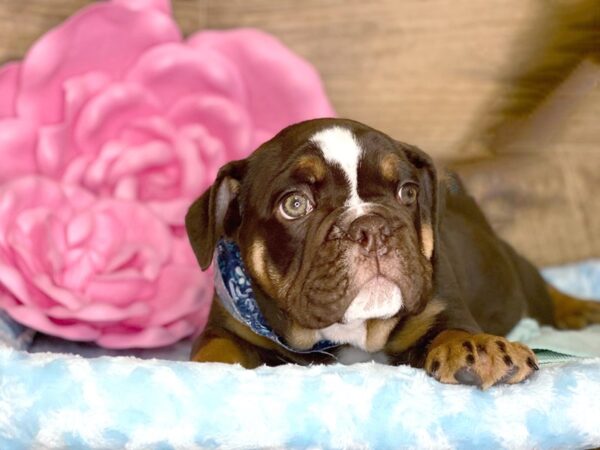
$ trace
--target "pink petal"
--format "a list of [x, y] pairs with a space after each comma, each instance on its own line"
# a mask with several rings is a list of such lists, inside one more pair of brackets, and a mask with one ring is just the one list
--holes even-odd
[[31, 301], [25, 280], [23, 278], [21, 273], [14, 267], [0, 260], [0, 286], [10, 293], [14, 297], [23, 303], [30, 303]]
[[93, 226], [93, 219], [88, 211], [75, 215], [75, 217], [68, 223], [66, 230], [66, 237], [67, 245], [72, 247], [80, 244], [89, 237], [92, 232]]
[[162, 327], [149, 327], [142, 329], [135, 329], [129, 332], [126, 331], [116, 332], [104, 330], [102, 334], [96, 341], [97, 344], [103, 347], [111, 349], [140, 348], [150, 348], [166, 346], [174, 343], [184, 337], [173, 333]]
[[181, 37], [176, 23], [162, 11], [154, 9], [135, 10], [113, 3], [97, 3], [85, 8], [45, 35], [30, 49], [22, 66], [20, 94], [17, 100], [17, 110], [19, 115], [44, 123], [54, 123], [64, 118], [63, 103], [63, 83], [70, 78], [92, 71], [101, 71], [109, 74], [114, 79], [120, 79], [131, 65], [148, 49], [158, 44], [181, 41]]
[[167, 324], [180, 319], [189, 314], [202, 310], [208, 312], [212, 295], [212, 282], [194, 267], [190, 266], [168, 266], [163, 269], [158, 284], [158, 289], [152, 301], [153, 315], [148, 323], [152, 325]]
[[109, 275], [101, 277], [96, 277], [88, 282], [84, 289], [85, 296], [95, 303], [107, 303], [115, 305], [128, 305], [137, 300], [151, 298], [155, 291], [153, 283], [146, 280], [138, 274], [132, 275], [130, 277], [112, 276]]
[[188, 125], [198, 125], [204, 128], [215, 138], [222, 142], [228, 159], [237, 159], [247, 155], [251, 149], [252, 141], [252, 122], [242, 105], [234, 103], [228, 99], [211, 95], [190, 95], [175, 104], [168, 114], [169, 119], [179, 128], [184, 128]]
[[112, 322], [117, 322], [128, 319], [132, 317], [142, 316], [148, 314], [149, 308], [147, 303], [137, 302], [130, 305], [117, 307], [108, 304], [100, 303], [92, 303], [73, 310], [57, 306], [48, 309], [47, 314], [51, 317], [57, 319], [74, 319], [93, 323]]
[[68, 79], [63, 82], [64, 98], [64, 119], [70, 126], [76, 119], [80, 111], [85, 104], [98, 93], [109, 85], [112, 80], [108, 74], [97, 71], [95, 72], [88, 72]]
[[126, 174], [132, 174], [143, 171], [145, 169], [167, 165], [173, 161], [174, 153], [170, 146], [163, 142], [157, 141], [153, 141], [138, 147], [130, 147], [117, 158], [115, 160], [111, 167], [107, 177], [107, 181], [113, 183]]
[[71, 143], [68, 128], [63, 124], [57, 124], [42, 127], [39, 130], [39, 137], [36, 149], [36, 156], [39, 172], [49, 176], [56, 176], [62, 170], [63, 166], [70, 156], [71, 152]]
[[58, 323], [49, 319], [45, 313], [34, 308], [23, 306], [15, 306], [6, 309], [6, 312], [15, 320], [22, 324], [41, 332], [67, 339], [79, 341], [92, 341], [98, 339], [100, 335], [99, 330], [84, 323]]
[[136, 85], [125, 83], [115, 83], [108, 87], [88, 102], [83, 108], [74, 129], [75, 140], [79, 148], [87, 152], [98, 151], [106, 141], [117, 136], [119, 132], [136, 118], [153, 115], [159, 113], [159, 106], [153, 95]]
[[[198, 172], [203, 176], [198, 176], [199, 188], [195, 195], [198, 196], [212, 184], [221, 166], [230, 160], [236, 158], [226, 151], [223, 141], [216, 137], [212, 136], [208, 130], [200, 124], [191, 124], [181, 128], [180, 133], [189, 141], [193, 142], [203, 161], [203, 170]], [[252, 145], [249, 142], [248, 148]]]
[[112, 199], [101, 199], [95, 207], [96, 211], [110, 215], [118, 225], [113, 231], [108, 233], [107, 238], [114, 237], [114, 233], [117, 229], [126, 244], [135, 246], [144, 254], [148, 261], [161, 267], [168, 259], [171, 253], [173, 243], [171, 234], [167, 225], [163, 222], [146, 207], [138, 203]]
[[72, 290], [57, 286], [54, 283], [46, 274], [39, 274], [35, 279], [31, 280], [34, 286], [38, 288], [44, 295], [53, 300], [54, 303], [62, 305], [66, 308], [71, 309], [76, 309], [84, 302], [78, 294]]
[[184, 223], [186, 213], [190, 206], [192, 198], [188, 198], [180, 199], [176, 198], [172, 200], [160, 201], [146, 201], [147, 206], [158, 216], [162, 218], [166, 222], [173, 225], [180, 225]]
[[37, 169], [35, 150], [36, 138], [36, 131], [33, 125], [24, 120], [18, 119], [4, 119], [0, 121], [0, 183], [28, 174], [35, 173]]
[[162, 101], [163, 107], [167, 108], [182, 98], [196, 94], [226, 96], [237, 102], [243, 101], [244, 92], [240, 77], [234, 65], [221, 55], [208, 49], [200, 55], [193, 49], [180, 44], [165, 44], [153, 48], [145, 53], [129, 72], [126, 79], [131, 82], [138, 83], [156, 95]]
[[332, 116], [334, 112], [326, 96], [320, 79], [316, 71], [309, 63], [292, 52], [273, 37], [257, 30], [247, 29], [239, 29], [228, 31], [210, 31], [200, 32], [188, 39], [188, 44], [198, 50], [200, 56], [209, 50], [216, 51], [228, 57], [232, 64], [236, 65], [247, 89], [247, 106], [249, 114], [257, 127], [272, 136], [281, 129], [293, 123], [312, 118]]
[[0, 119], [15, 116], [15, 100], [17, 95], [20, 70], [20, 63], [8, 63], [0, 68]]

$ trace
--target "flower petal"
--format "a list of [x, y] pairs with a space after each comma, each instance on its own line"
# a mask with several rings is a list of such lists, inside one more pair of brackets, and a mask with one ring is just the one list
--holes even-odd
[[155, 97], [137, 85], [126, 83], [114, 83], [109, 86], [91, 100], [83, 107], [73, 132], [77, 146], [87, 152], [97, 152], [107, 140], [116, 137], [123, 128], [139, 117], [151, 116], [159, 113], [160, 109]]
[[175, 22], [161, 10], [153, 9], [136, 10], [114, 3], [98, 3], [89, 6], [71, 17], [61, 25], [43, 36], [29, 51], [21, 69], [20, 94], [17, 100], [17, 110], [19, 115], [43, 123], [55, 123], [63, 118], [63, 83], [70, 78], [91, 71], [99, 71], [109, 74], [115, 80], [121, 79], [127, 70], [147, 49], [162, 43], [181, 41], [181, 35]]
[[0, 119], [8, 117], [15, 117], [15, 101], [17, 94], [20, 69], [20, 63], [8, 63], [0, 68]]
[[149, 348], [166, 346], [176, 342], [186, 335], [180, 333], [176, 334], [163, 327], [146, 327], [142, 329], [136, 328], [119, 327], [117, 330], [109, 329], [103, 329], [102, 335], [95, 341], [101, 346], [111, 349], [140, 348]]
[[161, 99], [164, 108], [168, 108], [181, 98], [194, 94], [217, 95], [234, 99], [238, 102], [242, 101], [245, 95], [241, 79], [234, 65], [223, 55], [208, 49], [200, 55], [195, 50], [184, 45], [171, 43], [154, 47], [143, 54], [127, 75], [126, 80], [133, 83], [138, 83]]
[[56, 322], [49, 319], [46, 313], [32, 307], [18, 305], [8, 308], [5, 310], [12, 318], [22, 324], [41, 332], [66, 339], [71, 339], [77, 341], [92, 341], [97, 340], [100, 336], [100, 330], [85, 323], [80, 322], [72, 323]]
[[[211, 50], [216, 51], [228, 57], [232, 64], [236, 66], [247, 90], [247, 108], [255, 126], [271, 137], [283, 128], [293, 123], [313, 118], [333, 116], [334, 112], [326, 96], [320, 79], [313, 66], [292, 52], [273, 37], [260, 31], [251, 29], [238, 29], [225, 31], [203, 31], [189, 38], [187, 43], [196, 49], [200, 56]], [[254, 146], [263, 143], [254, 141]]]
[[[227, 159], [236, 159], [244, 157], [252, 150], [252, 120], [241, 106], [225, 98], [212, 95], [190, 95], [175, 104], [168, 114], [168, 118], [179, 128], [184, 128], [189, 125], [197, 125], [206, 129], [212, 137], [219, 139], [223, 144]], [[202, 152], [203, 148], [198, 148]]]
[[48, 316], [57, 319], [73, 319], [93, 323], [93, 324], [106, 322], [113, 323], [128, 319], [132, 317], [143, 316], [149, 313], [149, 308], [147, 304], [143, 302], [136, 302], [129, 305], [116, 307], [112, 305], [101, 303], [92, 303], [73, 310], [58, 306], [47, 309]]
[[20, 176], [36, 172], [37, 168], [35, 149], [36, 141], [36, 131], [33, 125], [24, 120], [18, 119], [4, 119], [0, 121], [0, 184]]

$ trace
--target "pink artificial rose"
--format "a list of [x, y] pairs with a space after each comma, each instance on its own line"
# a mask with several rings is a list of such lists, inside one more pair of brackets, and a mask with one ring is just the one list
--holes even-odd
[[[153, 346], [164, 345], [190, 333], [188, 304], [177, 314], [181, 299], [172, 297], [168, 312], [174, 323], [157, 325], [149, 317], [163, 317], [153, 309], [166, 300], [157, 293], [171, 289], [171, 294], [201, 290], [192, 309], [196, 318], [206, 316], [212, 281], [197, 269], [183, 232], [184, 216], [191, 202], [211, 184], [219, 167], [229, 160], [242, 158], [287, 125], [310, 118], [334, 115], [315, 69], [269, 35], [252, 29], [200, 32], [183, 41], [166, 0], [116, 0], [90, 5], [41, 38], [30, 50], [22, 62], [5, 65], [0, 71], [0, 185], [4, 196], [15, 186], [8, 182], [33, 173], [54, 180], [62, 193], [78, 188], [76, 198], [83, 198], [85, 190], [96, 201], [81, 207], [96, 218], [98, 203], [109, 209], [112, 217], [122, 218], [121, 211], [140, 212], [143, 208], [153, 227], [138, 219], [109, 229], [122, 235], [105, 237], [128, 247], [142, 233], [147, 247], [159, 246], [145, 254], [144, 264], [157, 270], [150, 283], [156, 290], [138, 292], [142, 277], [120, 279], [114, 303], [101, 299], [101, 293], [89, 294], [86, 286], [60, 283], [49, 271], [55, 266], [36, 262], [34, 273], [24, 264], [25, 253], [15, 258], [15, 248], [2, 244], [2, 266], [0, 276], [0, 305], [19, 321], [51, 334], [81, 340], [92, 340], [109, 347]], [[68, 259], [68, 273], [87, 274], [76, 279], [83, 284], [100, 278], [105, 267], [88, 273], [90, 262], [85, 259]], [[12, 219], [0, 217], [3, 227], [14, 227], [18, 211], [11, 209]], [[176, 270], [169, 262], [174, 247], [182, 254]], [[7, 272], [12, 283], [20, 273], [20, 290], [6, 288]], [[86, 242], [86, 251], [98, 253], [101, 245]], [[144, 301], [153, 312], [140, 313]], [[30, 258], [42, 258], [38, 248]], [[112, 314], [109, 327], [105, 314], [108, 310]], [[72, 295], [78, 302], [63, 301]], [[193, 267], [196, 277], [187, 276]], [[112, 288], [103, 293], [112, 297]], [[97, 310], [100, 324], [93, 318]], [[120, 308], [124, 319], [117, 319]], [[43, 277], [45, 286], [37, 285]], [[132, 310], [138, 319], [131, 319]]]
[[210, 185], [219, 167], [229, 160], [241, 158], [289, 124], [314, 117], [331, 116], [333, 112], [322, 89], [318, 76], [312, 67], [267, 34], [251, 29], [201, 32], [183, 41], [175, 23], [158, 2], [150, 8], [135, 10], [126, 1], [92, 5], [44, 36], [34, 45], [21, 65], [8, 65], [0, 76], [0, 118], [0, 160], [11, 161], [0, 169], [0, 181], [25, 173], [38, 173], [81, 185], [96, 193], [145, 203], [171, 225], [181, 225], [189, 204]]
[[93, 341], [110, 348], [162, 346], [169, 344], [194, 332], [206, 317], [206, 308], [199, 308], [198, 298], [207, 296], [208, 285], [198, 290], [198, 272], [190, 258], [186, 241], [174, 236], [168, 225], [142, 204], [125, 200], [109, 198], [99, 199], [83, 188], [58, 182], [39, 176], [28, 176], [5, 184], [0, 190], [0, 305], [16, 320], [37, 330], [71, 339]]

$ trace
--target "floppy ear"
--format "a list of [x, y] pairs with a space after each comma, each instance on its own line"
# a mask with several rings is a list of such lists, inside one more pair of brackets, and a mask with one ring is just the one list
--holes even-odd
[[208, 190], [192, 204], [186, 215], [185, 224], [189, 240], [200, 266], [204, 270], [208, 268], [212, 260], [214, 250], [217, 242], [220, 237], [231, 232], [239, 225], [240, 217], [239, 205], [237, 199], [240, 189], [240, 185], [246, 169], [246, 160], [241, 160], [228, 163], [219, 170], [216, 180]]
[[400, 144], [408, 159], [419, 171], [419, 184], [420, 184], [418, 201], [419, 207], [419, 225], [421, 245], [422, 252], [428, 259], [432, 259], [434, 252], [437, 235], [438, 193], [438, 186], [436, 170], [433, 161], [430, 156], [416, 147], [401, 143]]

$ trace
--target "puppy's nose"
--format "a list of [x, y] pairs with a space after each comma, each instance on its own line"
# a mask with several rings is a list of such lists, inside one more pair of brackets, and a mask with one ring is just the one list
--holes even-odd
[[367, 214], [355, 219], [351, 224], [348, 230], [348, 236], [350, 240], [359, 244], [361, 249], [364, 253], [382, 255], [387, 253], [387, 238], [392, 234], [386, 220], [381, 216], [374, 214]]

